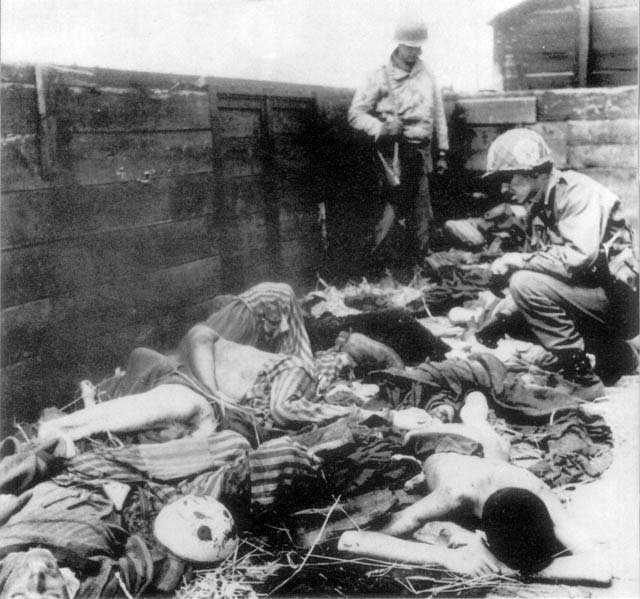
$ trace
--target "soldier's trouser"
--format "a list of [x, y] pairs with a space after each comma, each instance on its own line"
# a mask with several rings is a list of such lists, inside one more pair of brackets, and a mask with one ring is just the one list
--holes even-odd
[[619, 337], [609, 319], [610, 302], [603, 287], [590, 287], [574, 286], [548, 275], [524, 270], [513, 273], [509, 285], [513, 299], [540, 343], [548, 350], [554, 352], [570, 349], [585, 350], [585, 338], [599, 340], [609, 337]]
[[[433, 217], [429, 186], [429, 167], [431, 160], [428, 144], [414, 144], [403, 142], [400, 146], [401, 184], [396, 187], [390, 187], [383, 176], [383, 194], [388, 204], [392, 205], [395, 212], [391, 217], [398, 221], [403, 221], [408, 237], [409, 253], [413, 254], [412, 258], [423, 256], [427, 251], [429, 239], [429, 232]], [[389, 213], [385, 212], [377, 225], [377, 229], [389, 230], [392, 222], [382, 222], [389, 219]], [[386, 235], [382, 234], [376, 241], [378, 245]]]

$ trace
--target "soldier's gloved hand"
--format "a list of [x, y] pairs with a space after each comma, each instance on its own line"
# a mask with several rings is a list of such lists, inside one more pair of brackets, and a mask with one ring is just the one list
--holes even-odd
[[396, 117], [393, 117], [383, 122], [383, 126], [380, 133], [380, 137], [397, 137], [402, 133], [403, 127], [401, 120]]

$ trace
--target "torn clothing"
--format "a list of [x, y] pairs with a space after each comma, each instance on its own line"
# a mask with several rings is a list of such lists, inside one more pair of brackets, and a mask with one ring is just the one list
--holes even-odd
[[[292, 288], [288, 284], [265, 282], [254, 286], [237, 296], [225, 296], [227, 303], [209, 316], [205, 323], [225, 339], [273, 353], [297, 356], [310, 368], [313, 364], [313, 357], [308, 337], [304, 325], [302, 313]], [[265, 320], [273, 321], [274, 326], [279, 325], [283, 318], [287, 323], [288, 329], [271, 340], [266, 338], [263, 324]]]
[[66, 488], [48, 481], [38, 484], [29, 491], [31, 495], [29, 501], [0, 528], [0, 557], [14, 551], [20, 551], [36, 545], [41, 545], [54, 551], [59, 548], [83, 557], [89, 557], [97, 555], [115, 556], [118, 550], [124, 543], [126, 533], [121, 527], [112, 503], [99, 493], [85, 488], [75, 487]]
[[512, 440], [512, 456], [536, 455], [539, 459], [527, 468], [552, 487], [593, 479], [601, 475], [609, 466], [613, 458], [612, 449], [613, 442], [611, 429], [606, 425], [602, 417], [594, 415], [589, 415], [581, 411], [573, 410], [558, 415], [553, 421], [542, 425], [509, 425], [519, 435]]
[[354, 408], [333, 405], [318, 401], [316, 393], [316, 379], [304, 366], [301, 360], [293, 356], [278, 356], [261, 371], [254, 385], [246, 395], [242, 403], [250, 407], [261, 421], [265, 423], [274, 422], [277, 426], [292, 427], [296, 428], [309, 423], [322, 424], [352, 413]]

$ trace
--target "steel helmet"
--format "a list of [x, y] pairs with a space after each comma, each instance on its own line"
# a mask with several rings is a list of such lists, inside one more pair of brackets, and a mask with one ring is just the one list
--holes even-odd
[[153, 530], [155, 537], [175, 555], [188, 561], [202, 563], [213, 563], [218, 562], [229, 556], [236, 548], [237, 540], [233, 518], [224, 505], [211, 497], [203, 497], [192, 495], [186, 495], [163, 507], [158, 514], [154, 522]]
[[487, 169], [483, 177], [489, 177], [501, 173], [512, 173], [522, 171], [526, 172], [531, 171], [544, 164], [552, 162], [551, 152], [547, 144], [539, 134], [529, 129], [519, 128], [507, 131], [495, 139], [488, 150], [487, 163]]
[[427, 25], [423, 21], [407, 20], [398, 24], [395, 31], [394, 40], [396, 43], [414, 47], [420, 47], [426, 42], [428, 35]]

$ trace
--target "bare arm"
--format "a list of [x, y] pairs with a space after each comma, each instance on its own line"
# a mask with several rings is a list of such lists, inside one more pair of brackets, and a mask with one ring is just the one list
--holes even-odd
[[477, 545], [459, 549], [452, 549], [441, 546], [412, 541], [397, 539], [378, 532], [362, 531], [347, 531], [340, 537], [338, 545], [339, 551], [390, 561], [409, 564], [413, 564], [432, 569], [442, 569], [464, 575], [473, 576], [480, 576], [500, 572], [501, 566], [488, 551], [480, 549]]
[[212, 392], [216, 391], [218, 386], [216, 382], [215, 371], [214, 350], [214, 346], [219, 337], [217, 332], [204, 324], [200, 323], [193, 326], [189, 331], [183, 340], [181, 346], [181, 352], [186, 364], [198, 381], [205, 385], [206, 388]]
[[447, 487], [440, 487], [410, 506], [393, 514], [388, 522], [379, 532], [394, 536], [403, 536], [413, 532], [429, 521], [446, 518], [450, 513], [462, 505], [462, 497]]

